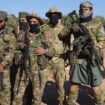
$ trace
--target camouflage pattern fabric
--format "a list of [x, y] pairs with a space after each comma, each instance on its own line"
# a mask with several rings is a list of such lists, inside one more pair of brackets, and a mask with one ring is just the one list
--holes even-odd
[[[102, 77], [97, 67], [90, 66], [86, 60], [82, 58], [83, 59], [78, 58], [80, 59], [76, 58], [76, 60], [74, 64], [72, 65], [70, 73], [70, 81], [74, 83], [74, 84], [72, 84], [71, 89], [69, 94], [68, 105], [72, 105], [73, 104], [72, 102], [76, 103], [77, 98], [76, 100], [76, 98], [73, 99], [73, 94], [75, 96], [77, 93], [76, 91], [76, 94], [73, 90], [73, 85], [74, 86], [75, 86], [75, 84], [84, 84], [92, 86], [92, 87], [95, 86], [94, 88], [98, 88], [99, 88], [100, 84], [101, 86], [102, 81]], [[86, 26], [87, 30], [88, 29], [91, 36], [95, 44], [95, 47], [98, 51], [99, 47], [101, 49], [105, 47], [101, 44], [105, 41], [105, 38], [103, 28], [101, 24], [99, 23], [101, 22], [97, 22], [93, 20], [89, 22], [87, 22], [81, 23]], [[101, 102], [101, 94], [102, 94], [99, 89], [97, 89], [97, 90], [98, 91], [94, 90], [96, 94], [95, 93], [96, 98], [95, 103], [97, 105], [102, 105]], [[70, 28], [66, 29], [68, 28], [64, 29], [63, 29], [61, 33], [59, 35], [60, 38], [62, 38], [66, 36], [66, 35], [70, 35]], [[72, 95], [72, 90], [73, 92], [73, 93]], [[99, 92], [98, 94], [96, 93], [98, 92]], [[75, 41], [75, 38], [74, 39]], [[78, 88], [78, 85], [77, 86]]]
[[63, 59], [62, 55], [64, 52], [64, 48], [63, 43], [60, 39], [59, 41], [58, 35], [63, 28], [62, 24], [60, 22], [59, 20], [59, 22], [55, 27], [51, 27], [53, 26], [49, 23], [50, 24], [46, 24], [42, 25], [42, 30], [46, 30], [50, 28], [51, 29], [53, 34], [51, 40], [52, 40], [52, 44], [53, 44], [55, 50], [55, 54], [49, 63], [46, 69], [46, 70], [50, 72], [47, 73], [52, 72], [53, 72], [53, 75], [56, 82], [56, 85], [58, 97], [58, 101], [62, 103], [64, 99], [64, 84], [65, 78], [64, 63], [64, 57]]
[[[41, 101], [42, 97], [45, 84], [48, 77], [47, 75], [47, 71], [45, 71], [45, 69], [48, 63], [49, 57], [47, 59], [47, 56], [50, 56], [51, 58], [52, 54], [52, 53], [49, 52], [54, 52], [52, 47], [51, 43], [47, 40], [46, 39], [41, 33], [36, 34], [34, 33], [29, 33], [29, 50], [28, 54], [29, 52], [28, 57], [29, 57], [28, 61], [29, 59], [28, 67], [30, 70], [30, 74], [31, 76], [29, 78], [29, 84], [31, 80], [32, 88], [32, 95], [33, 93], [32, 105], [40, 105], [41, 103]], [[38, 47], [41, 47], [45, 49], [45, 55], [37, 56], [35, 55], [34, 50], [34, 49]], [[26, 54], [27, 55], [27, 51]], [[27, 56], [25, 57], [27, 58]]]
[[16, 43], [17, 41], [16, 46], [16, 48], [14, 56], [13, 63], [11, 66], [11, 97], [13, 102], [11, 103], [15, 104], [19, 104], [22, 105], [22, 100], [25, 90], [26, 87], [25, 82], [25, 77], [24, 62], [24, 49], [21, 49], [20, 46], [23, 42], [24, 44], [24, 38], [25, 32], [23, 30], [19, 30], [19, 33], [16, 37]]
[[0, 31], [0, 56], [2, 60], [1, 63], [4, 67], [5, 69], [3, 73], [4, 78], [3, 82], [4, 80], [4, 91], [0, 91], [0, 94], [3, 96], [0, 96], [1, 97], [3, 98], [0, 98], [1, 99], [0, 102], [1, 105], [9, 105], [10, 103], [10, 74], [9, 76], [10, 72], [9, 68], [12, 63], [12, 60], [14, 56], [14, 53], [16, 44], [16, 40], [12, 32], [8, 30], [10, 29], [6, 28]]

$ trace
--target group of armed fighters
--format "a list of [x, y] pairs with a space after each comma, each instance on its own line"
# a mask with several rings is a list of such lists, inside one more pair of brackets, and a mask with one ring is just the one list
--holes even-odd
[[[46, 13], [46, 17], [50, 20], [45, 24], [42, 19], [35, 13], [30, 14], [26, 12], [19, 12], [19, 19], [18, 26], [12, 28], [7, 26], [8, 18], [7, 12], [3, 11], [0, 11], [0, 105], [41, 105], [42, 97], [44, 92], [45, 85], [48, 79], [49, 74], [52, 73], [55, 80], [57, 95], [58, 105], [78, 105], [77, 100], [80, 88], [81, 85], [85, 85], [90, 86], [94, 93], [92, 97], [93, 97], [94, 105], [105, 105], [105, 92], [103, 88], [102, 89], [103, 82], [102, 82], [104, 75], [103, 76], [105, 64], [105, 32], [104, 28], [100, 22], [93, 19], [93, 6], [91, 2], [86, 1], [81, 3], [79, 8], [79, 14], [77, 15], [75, 10], [67, 15], [72, 19], [70, 27], [64, 27], [61, 23], [62, 14], [58, 8], [54, 7], [50, 9]], [[65, 84], [65, 69], [66, 65], [70, 67], [69, 74], [69, 79], [70, 85], [68, 95], [65, 100], [64, 82]], [[32, 97], [29, 97], [31, 100], [30, 104], [26, 96], [32, 93]], [[30, 91], [26, 92], [28, 86], [30, 86]]]

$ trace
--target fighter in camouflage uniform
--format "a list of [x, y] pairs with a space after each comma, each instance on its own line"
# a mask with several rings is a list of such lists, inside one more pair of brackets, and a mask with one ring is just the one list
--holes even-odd
[[15, 57], [14, 55], [13, 63], [11, 67], [11, 95], [13, 102], [11, 103], [18, 105], [16, 104], [22, 105], [22, 103], [23, 99], [22, 101], [24, 94], [26, 85], [25, 87], [25, 79], [24, 81], [25, 77], [24, 62], [24, 54], [25, 48], [26, 46], [24, 42], [25, 36], [25, 32], [28, 27], [29, 29], [29, 26], [27, 22], [26, 17], [29, 14], [26, 12], [21, 11], [23, 12], [19, 12], [19, 28], [17, 25], [17, 28], [16, 26], [14, 30], [15, 36], [17, 40], [16, 39], [17, 44], [15, 52]]
[[64, 64], [64, 60], [63, 56], [64, 52], [64, 46], [62, 41], [60, 39], [59, 41], [58, 35], [63, 28], [63, 25], [61, 23], [62, 14], [59, 10], [58, 8], [54, 7], [50, 9], [46, 14], [46, 15], [49, 19], [49, 23], [42, 25], [42, 30], [45, 29], [47, 30], [49, 27], [52, 31], [53, 35], [51, 40], [52, 40], [55, 51], [55, 55], [54, 56], [50, 62], [50, 63], [47, 68], [49, 70], [54, 73], [53, 74], [53, 75], [56, 82], [57, 93], [59, 105], [62, 105], [63, 104], [64, 96], [64, 85], [65, 77]]
[[9, 105], [10, 103], [10, 75], [9, 68], [12, 62], [13, 56], [14, 58], [14, 53], [15, 49], [16, 41], [14, 34], [9, 30], [10, 29], [6, 27], [6, 23], [8, 19], [7, 18], [7, 13], [4, 11], [0, 11], [0, 105]]
[[41, 101], [43, 93], [44, 87], [46, 82], [46, 78], [49, 77], [45, 75], [47, 75], [47, 71], [43, 70], [46, 68], [48, 62], [52, 57], [54, 53], [54, 52], [49, 36], [50, 38], [49, 34], [50, 32], [50, 36], [51, 35], [50, 31], [45, 32], [41, 33], [40, 30], [40, 25], [44, 24], [43, 23], [41, 19], [37, 16], [37, 14], [33, 13], [35, 14], [33, 14], [29, 16], [27, 16], [27, 19], [29, 23], [30, 28], [29, 32], [26, 33], [26, 44], [27, 49], [25, 54], [26, 56], [25, 55], [26, 61], [26, 65], [28, 69], [29, 75], [28, 73], [29, 81], [31, 81], [32, 85], [32, 92], [33, 94], [32, 105], [41, 105]]
[[[94, 99], [95, 105], [103, 105], [102, 100], [102, 94], [100, 88], [100, 86], [102, 82], [102, 77], [99, 71], [97, 66], [93, 66], [95, 65], [91, 62], [90, 64], [89, 60], [90, 60], [92, 56], [90, 56], [90, 51], [89, 53], [88, 47], [85, 46], [81, 51], [81, 49], [76, 52], [78, 53], [74, 53], [76, 58], [73, 58], [75, 59], [74, 62], [72, 62], [72, 64], [70, 76], [70, 79], [71, 85], [68, 100], [68, 105], [77, 105], [77, 103], [76, 101], [78, 97], [78, 94], [79, 88], [81, 85], [82, 84], [90, 85], [91, 86], [93, 90], [95, 95], [94, 94]], [[92, 19], [93, 11], [93, 6], [90, 2], [86, 1], [88, 2], [83, 2], [80, 4], [80, 8], [79, 13], [80, 17], [79, 19], [81, 24], [85, 26], [88, 30], [91, 36], [94, 43], [94, 47], [97, 51], [103, 48], [102, 43], [102, 41], [105, 41], [105, 33], [104, 35], [102, 24], [101, 26], [100, 22], [95, 21]], [[73, 30], [74, 38], [74, 42], [78, 41], [79, 36], [81, 36], [79, 32], [80, 26], [75, 23], [74, 23], [71, 28], [67, 29], [67, 28], [62, 30], [62, 31], [59, 35], [59, 36], [61, 39], [65, 37], [67, 35], [71, 35], [72, 31], [70, 30]], [[73, 52], [75, 52], [76, 48], [73, 44]], [[71, 59], [71, 61], [73, 61], [73, 59]], [[90, 57], [88, 60], [89, 55]]]

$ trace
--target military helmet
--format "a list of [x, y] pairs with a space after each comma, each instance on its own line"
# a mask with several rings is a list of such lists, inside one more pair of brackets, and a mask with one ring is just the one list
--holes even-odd
[[19, 12], [19, 18], [27, 18], [25, 17], [29, 15], [29, 13], [27, 12], [21, 11], [23, 12]]
[[47, 18], [48, 16], [49, 18], [50, 14], [55, 13], [59, 15], [59, 18], [63, 17], [62, 16], [62, 14], [57, 7], [53, 7], [51, 8], [50, 8], [48, 12], [46, 14]]
[[0, 20], [4, 20], [7, 19], [7, 12], [3, 11], [0, 11]]
[[80, 5], [80, 9], [84, 7], [86, 7], [93, 8], [93, 4], [91, 2], [87, 1], [86, 2], [82, 2]]
[[41, 26], [43, 23], [44, 23], [42, 19], [39, 17], [37, 13], [32, 12], [33, 13], [27, 16], [26, 17], [27, 21], [28, 21], [32, 18], [34, 18], [38, 20]]

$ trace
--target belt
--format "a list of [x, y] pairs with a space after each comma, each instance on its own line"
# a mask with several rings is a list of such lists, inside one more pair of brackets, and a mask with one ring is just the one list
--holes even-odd
[[77, 59], [76, 58], [75, 63], [80, 64], [81, 64], [85, 61], [87, 60], [85, 59]]

